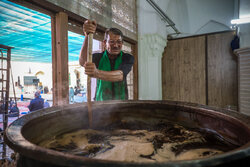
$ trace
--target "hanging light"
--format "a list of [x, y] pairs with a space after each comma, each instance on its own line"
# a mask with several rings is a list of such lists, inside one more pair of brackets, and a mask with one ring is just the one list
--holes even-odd
[[250, 17], [245, 17], [247, 18], [243, 18], [231, 20], [231, 24], [243, 24], [250, 23]]

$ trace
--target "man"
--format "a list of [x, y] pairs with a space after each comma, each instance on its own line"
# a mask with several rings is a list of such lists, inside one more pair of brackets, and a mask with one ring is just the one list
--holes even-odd
[[97, 25], [95, 21], [86, 20], [83, 26], [83, 30], [85, 35], [85, 39], [82, 47], [80, 55], [79, 60], [80, 65], [85, 67], [85, 74], [91, 77], [97, 78], [96, 96], [95, 99], [96, 101], [113, 100], [123, 100], [128, 99], [128, 95], [127, 84], [126, 78], [132, 67], [134, 62], [134, 58], [132, 55], [122, 52], [123, 36], [122, 32], [118, 29], [114, 28], [107, 29], [105, 33], [104, 40], [103, 42], [105, 46], [105, 51], [101, 53], [96, 53], [92, 55], [92, 63], [87, 61], [87, 57], [88, 35], [90, 33], [95, 33]]
[[12, 117], [18, 117], [19, 115], [19, 109], [16, 104], [17, 103], [13, 103], [11, 106], [9, 113], [9, 115], [7, 116]]
[[69, 102], [73, 103], [74, 101], [74, 91], [73, 87], [70, 87], [69, 94]]
[[31, 112], [41, 109], [44, 107], [44, 99], [40, 97], [40, 93], [38, 90], [35, 94], [35, 98], [32, 100], [31, 101], [28, 107], [30, 111]]

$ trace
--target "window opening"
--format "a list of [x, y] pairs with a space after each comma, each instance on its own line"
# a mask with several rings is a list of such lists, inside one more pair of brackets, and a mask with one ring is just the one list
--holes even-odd
[[[85, 37], [82, 35], [69, 31], [68, 32], [68, 46], [69, 64], [68, 69], [69, 67], [70, 81], [71, 81], [69, 85], [69, 103], [79, 103], [86, 102], [87, 100], [87, 75], [84, 74], [84, 69], [79, 63], [79, 54]], [[92, 47], [93, 52], [100, 52], [101, 50], [101, 41], [93, 39], [93, 49]], [[92, 77], [91, 86], [91, 93], [92, 101], [95, 95], [96, 83], [96, 79]]]

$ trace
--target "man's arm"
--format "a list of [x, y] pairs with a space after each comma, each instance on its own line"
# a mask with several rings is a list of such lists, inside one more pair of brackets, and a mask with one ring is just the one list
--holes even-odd
[[85, 74], [91, 76], [89, 77], [94, 77], [102, 80], [114, 82], [122, 81], [127, 75], [130, 71], [134, 63], [134, 58], [133, 56], [128, 54], [123, 54], [124, 58], [123, 62], [118, 69], [119, 70], [111, 71], [105, 71], [99, 70], [97, 69], [95, 64], [93, 63], [86, 62], [84, 66], [85, 68]]
[[105, 81], [109, 81], [114, 82], [122, 81], [123, 79], [123, 72], [120, 70], [110, 71], [106, 71], [98, 70], [97, 68], [97, 73], [95, 77]]
[[96, 30], [96, 21], [94, 21], [86, 20], [83, 25], [83, 29], [85, 36], [85, 38], [80, 52], [79, 59], [79, 64], [82, 66], [84, 66], [84, 64], [87, 60], [87, 53], [88, 39], [88, 35], [89, 33], [93, 33], [94, 34]]
[[79, 64], [82, 66], [84, 66], [84, 64], [87, 60], [87, 52], [88, 40], [88, 36], [86, 35], [82, 46], [81, 49], [79, 57]]
[[105, 71], [99, 70], [97, 69], [95, 64], [93, 63], [87, 62], [84, 64], [85, 70], [85, 74], [90, 76], [91, 77], [97, 78], [102, 80], [107, 81], [115, 82], [122, 81], [123, 79], [123, 72], [121, 70], [109, 71]]

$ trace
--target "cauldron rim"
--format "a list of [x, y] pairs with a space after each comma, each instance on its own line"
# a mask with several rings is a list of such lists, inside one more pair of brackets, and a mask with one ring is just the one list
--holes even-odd
[[[5, 135], [5, 141], [9, 147], [21, 154], [28, 157], [33, 158], [37, 160], [50, 163], [58, 160], [60, 165], [67, 165], [74, 164], [94, 166], [99, 165], [116, 165], [141, 166], [163, 166], [168, 165], [169, 167], [178, 165], [179, 166], [185, 166], [188, 164], [192, 165], [193, 167], [202, 165], [203, 164], [212, 166], [218, 163], [228, 161], [232, 161], [238, 158], [243, 158], [250, 155], [250, 142], [234, 150], [207, 158], [187, 160], [172, 161], [162, 162], [154, 162], [150, 163], [146, 162], [145, 163], [131, 162], [120, 161], [106, 160], [86, 158], [84, 157], [47, 149], [34, 144], [25, 139], [22, 134], [22, 127], [29, 121], [44, 115], [49, 114], [60, 111], [64, 109], [81, 106], [86, 108], [87, 104], [85, 103], [83, 104], [73, 104], [53, 107], [36, 111], [36, 112], [26, 115], [13, 122], [6, 130]], [[245, 125], [250, 130], [250, 116], [245, 115], [235, 112], [213, 107], [192, 103], [183, 102], [175, 101], [161, 101], [143, 100], [138, 101], [113, 101], [97, 102], [93, 102], [93, 105], [125, 104], [129, 103], [132, 104], [157, 103], [161, 104], [178, 105], [178, 107], [186, 107], [191, 108], [198, 107], [202, 110], [207, 110], [207, 112], [216, 112], [220, 114], [224, 115], [229, 118], [238, 120], [241, 119], [241, 123]]]

